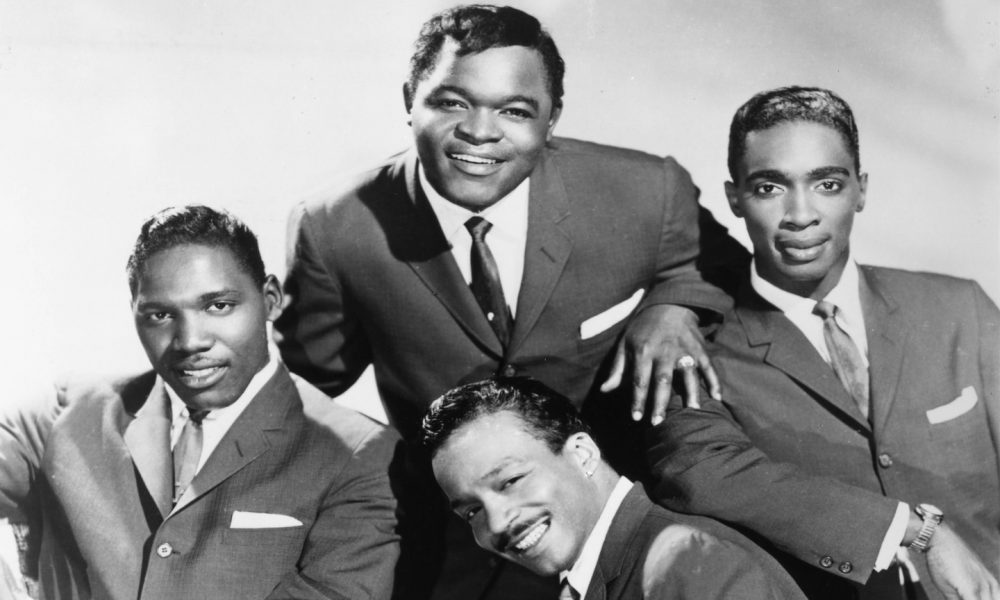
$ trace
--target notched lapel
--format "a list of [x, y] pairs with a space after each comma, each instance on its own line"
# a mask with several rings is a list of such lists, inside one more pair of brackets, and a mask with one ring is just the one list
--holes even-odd
[[870, 380], [870, 402], [874, 427], [876, 431], [882, 430], [887, 422], [895, 399], [902, 367], [905, 344], [908, 332], [897, 303], [892, 300], [878, 284], [877, 276], [866, 267], [861, 267], [859, 280], [861, 300], [868, 340]]
[[170, 435], [171, 415], [170, 402], [161, 380], [157, 379], [152, 389], [135, 418], [124, 427], [123, 438], [136, 468], [145, 486], [163, 517], [171, 511], [173, 478], [172, 457], [170, 451]]
[[269, 451], [270, 447], [266, 432], [287, 427], [286, 415], [293, 406], [301, 401], [293, 382], [284, 366], [279, 366], [278, 370], [236, 420], [193, 479], [189, 487], [180, 498], [170, 514], [174, 514], [195, 501]]
[[401, 198], [387, 209], [394, 215], [379, 214], [393, 247], [394, 254], [409, 265], [415, 273], [452, 315], [462, 328], [485, 348], [491, 351], [499, 357], [503, 354], [503, 348], [465, 281], [451, 253], [451, 249], [429, 204], [418, 183], [416, 153], [411, 151], [401, 160], [400, 171], [397, 175]]
[[543, 159], [531, 175], [529, 197], [529, 214], [524, 269], [509, 353], [515, 351], [526, 338], [536, 323], [549, 300], [571, 253], [573, 245], [570, 235], [561, 225], [570, 215], [569, 199], [563, 181], [548, 156], [543, 155]]
[[744, 291], [737, 314], [747, 334], [748, 342], [751, 346], [767, 345], [764, 361], [785, 373], [807, 388], [856, 423], [859, 428], [868, 431], [870, 426], [829, 365], [825, 363], [805, 335], [779, 311], [754, 293], [752, 298], [747, 297], [748, 292]]

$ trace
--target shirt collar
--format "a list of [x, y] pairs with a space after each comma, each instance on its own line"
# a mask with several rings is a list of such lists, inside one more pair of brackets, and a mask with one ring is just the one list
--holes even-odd
[[451, 202], [439, 194], [427, 180], [422, 164], [418, 164], [418, 175], [419, 183], [440, 225], [446, 239], [451, 243], [455, 236], [465, 231], [465, 221], [474, 216], [479, 216], [487, 220], [492, 224], [491, 235], [500, 235], [517, 239], [526, 238], [526, 232], [530, 178], [526, 178], [512, 191], [492, 205], [479, 212], [475, 212]]
[[[750, 275], [752, 287], [757, 294], [786, 314], [791, 313], [803, 313], [811, 314], [816, 304], [815, 300], [789, 292], [778, 287], [761, 277], [758, 271], [756, 258], [753, 258]], [[861, 314], [860, 307], [859, 277], [857, 265], [849, 254], [839, 281], [824, 299], [836, 305], [840, 311], [852, 314]]]
[[604, 506], [602, 512], [582, 548], [581, 552], [576, 561], [570, 569], [560, 573], [560, 580], [568, 579], [570, 584], [582, 597], [586, 595], [602, 549], [614, 517], [617, 513], [621, 504], [632, 487], [632, 483], [626, 477], [620, 477]]
[[[235, 402], [225, 407], [213, 410], [204, 418], [208, 420], [221, 419], [240, 414], [257, 394], [271, 378], [278, 369], [278, 360], [273, 353], [269, 353], [269, 361], [252, 378], [243, 392]], [[187, 406], [175, 391], [164, 380], [163, 384], [171, 403], [171, 422], [176, 422], [183, 417], [187, 419], [188, 413]]]

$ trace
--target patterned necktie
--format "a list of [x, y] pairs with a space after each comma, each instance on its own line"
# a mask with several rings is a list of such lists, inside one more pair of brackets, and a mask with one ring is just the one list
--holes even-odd
[[580, 595], [572, 586], [567, 578], [562, 580], [560, 589], [559, 600], [580, 600]]
[[173, 450], [174, 484], [174, 492], [173, 501], [175, 505], [193, 480], [202, 453], [203, 437], [202, 421], [211, 412], [205, 409], [198, 411], [189, 411], [189, 417]]
[[485, 236], [492, 227], [491, 223], [479, 217], [472, 217], [465, 224], [472, 237], [473, 242], [471, 252], [471, 279], [470, 287], [477, 301], [504, 347], [509, 343], [513, 320], [503, 294], [498, 268], [491, 252], [485, 241]]
[[831, 358], [831, 364], [836, 374], [845, 388], [853, 399], [867, 420], [869, 413], [869, 376], [867, 367], [857, 346], [846, 332], [840, 327], [835, 318], [838, 308], [831, 303], [824, 301], [819, 301], [812, 312], [823, 319], [824, 339]]

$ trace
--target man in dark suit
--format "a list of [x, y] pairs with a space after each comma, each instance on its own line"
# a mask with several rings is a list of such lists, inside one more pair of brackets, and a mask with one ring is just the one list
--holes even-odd
[[135, 326], [155, 372], [106, 382], [64, 385], [43, 401], [5, 402], [0, 421], [0, 516], [28, 524], [44, 599], [271, 598], [388, 598], [398, 549], [394, 502], [386, 469], [398, 436], [365, 417], [333, 404], [326, 396], [302, 380], [294, 379], [268, 350], [266, 324], [278, 315], [282, 295], [275, 277], [265, 275], [255, 236], [235, 218], [205, 207], [188, 207], [160, 212], [144, 224], [128, 266]]
[[424, 442], [431, 454], [434, 474], [449, 498], [452, 510], [469, 524], [479, 545], [535, 572], [548, 575], [561, 574], [561, 598], [612, 599], [645, 599], [802, 598], [801, 592], [774, 559], [742, 535], [710, 519], [674, 513], [651, 503], [641, 485], [622, 477], [604, 460], [599, 448], [570, 402], [537, 382], [522, 380], [485, 380], [453, 389], [432, 404], [423, 424]]
[[[277, 322], [282, 354], [290, 368], [333, 396], [345, 391], [371, 363], [390, 422], [411, 442], [418, 436], [420, 419], [431, 401], [453, 386], [495, 375], [529, 375], [562, 392], [579, 408], [589, 396], [596, 411], [605, 410], [598, 389], [614, 390], [624, 378], [634, 414], [641, 418], [650, 397], [654, 421], [664, 410], [677, 361], [694, 377], [699, 364], [710, 383], [715, 381], [697, 328], [699, 315], [720, 315], [729, 305], [728, 297], [706, 281], [698, 269], [713, 256], [742, 257], [746, 254], [697, 203], [697, 190], [678, 163], [633, 151], [552, 137], [562, 109], [563, 63], [552, 39], [532, 16], [508, 7], [470, 6], [445, 11], [424, 24], [403, 92], [416, 145], [338, 190], [296, 207], [291, 217], [288, 277], [284, 285], [291, 303]], [[437, 597], [547, 597], [545, 587], [533, 595], [521, 586], [505, 587], [512, 573], [495, 573], [485, 553], [478, 552], [459, 522], [439, 527], [430, 512], [442, 502], [425, 465], [405, 491], [417, 496], [419, 533], [403, 535], [405, 559], [409, 539], [420, 546], [415, 554], [427, 563], [411, 571], [451, 589]], [[438, 563], [440, 532], [466, 542]], [[627, 421], [629, 400], [613, 406]], [[420, 597], [411, 585], [407, 597]]]
[[709, 515], [742, 528], [772, 548], [813, 598], [1000, 598], [1000, 482], [997, 445], [1000, 438], [1000, 313], [976, 283], [944, 276], [857, 265], [851, 260], [849, 239], [854, 215], [865, 207], [867, 175], [860, 171], [857, 127], [848, 104], [828, 90], [795, 87], [759, 93], [736, 112], [730, 134], [728, 198], [734, 213], [745, 220], [754, 248], [754, 259], [736, 303], [710, 347], [723, 382], [724, 401], [707, 401], [700, 410], [672, 404], [666, 421], [655, 430], [651, 458], [660, 480], [654, 497], [671, 508]]

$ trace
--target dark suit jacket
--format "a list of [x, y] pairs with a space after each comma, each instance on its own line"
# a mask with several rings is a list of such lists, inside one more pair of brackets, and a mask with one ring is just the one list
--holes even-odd
[[[870, 361], [871, 423], [864, 419], [832, 371], [802, 334], [782, 313], [755, 294], [747, 283], [711, 348], [723, 385], [723, 403], [709, 402], [700, 410], [674, 408], [656, 431], [650, 457], [660, 478], [655, 496], [672, 509], [706, 514], [746, 529], [769, 542], [781, 555], [806, 592], [818, 597], [850, 598], [868, 578], [898, 501], [931, 503], [943, 509], [947, 522], [964, 538], [995, 573], [1000, 575], [1000, 481], [997, 444], [1000, 432], [1000, 313], [976, 283], [951, 277], [862, 266], [860, 282]], [[916, 561], [924, 582], [929, 581], [923, 560]], [[933, 598], [938, 593], [924, 585]]]
[[[532, 376], [564, 394], [580, 406], [594, 386], [598, 371], [625, 325], [624, 318], [589, 339], [581, 339], [580, 324], [646, 290], [641, 307], [668, 302], [719, 312], [731, 305], [728, 297], [703, 279], [697, 266], [744, 258], [746, 253], [697, 203], [697, 193], [687, 173], [672, 159], [566, 139], [556, 139], [546, 148], [531, 176], [525, 266], [511, 342], [505, 352], [460, 272], [418, 181], [416, 152], [411, 151], [395, 157], [340, 189], [297, 206], [290, 219], [288, 276], [284, 288], [292, 301], [276, 324], [282, 356], [290, 368], [333, 396], [347, 389], [371, 362], [389, 418], [407, 440], [416, 441], [424, 412], [431, 401], [454, 386], [499, 374]], [[425, 461], [414, 455], [412, 484], [404, 486], [419, 532], [404, 535], [404, 555], [409, 555], [406, 539], [419, 540], [415, 554], [427, 562], [411, 571], [442, 581], [449, 590], [437, 597], [476, 598], [494, 573], [492, 555], [476, 548], [464, 522], [449, 517]], [[443, 532], [455, 549], [440, 566], [429, 543]], [[505, 573], [495, 585], [496, 597], [533, 597], [523, 586], [504, 592]], [[625, 422], [628, 403], [614, 404]], [[408, 586], [408, 598], [420, 597], [414, 584]], [[553, 594], [554, 584], [549, 584], [537, 594]], [[520, 572], [516, 565], [503, 565], [508, 574]]]
[[635, 484], [616, 513], [601, 551], [585, 600], [668, 600], [757, 599], [766, 600], [799, 599], [804, 597], [791, 578], [773, 558], [741, 534], [711, 519], [671, 512], [650, 502], [641, 484]]
[[[121, 600], [183, 598], [240, 599], [265, 598], [387, 598], [398, 551], [393, 500], [385, 467], [396, 446], [396, 435], [355, 412], [340, 407], [303, 381], [294, 382], [282, 366], [241, 414], [207, 460], [176, 507], [171, 507], [172, 467], [169, 445], [169, 399], [154, 374], [94, 385], [64, 387], [52, 401], [16, 407], [8, 404], [0, 423], [0, 515], [28, 521], [41, 530], [40, 579], [44, 599], [91, 598]], [[301, 527], [231, 528], [235, 511], [284, 515], [302, 522]]]

